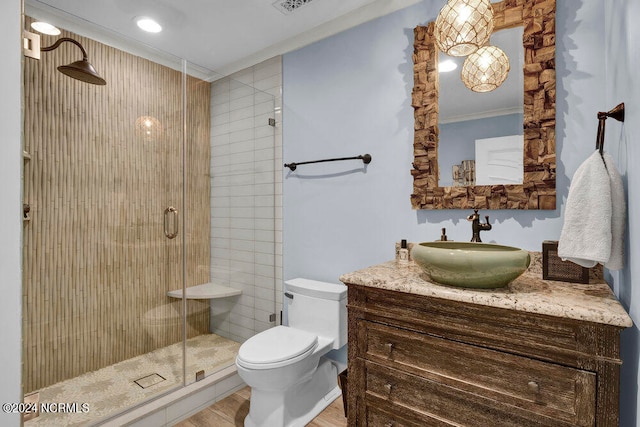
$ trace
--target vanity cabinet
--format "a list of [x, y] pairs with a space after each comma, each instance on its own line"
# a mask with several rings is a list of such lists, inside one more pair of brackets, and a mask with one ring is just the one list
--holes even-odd
[[[546, 282], [531, 276], [526, 284], [494, 292], [459, 289], [430, 283], [416, 270], [413, 277], [405, 270], [390, 281], [368, 273], [364, 275], [352, 273], [341, 278], [348, 286], [349, 357], [348, 420], [350, 426], [510, 426], [618, 426], [619, 372], [620, 365], [619, 332], [632, 323], [606, 286], [575, 285], [580, 292], [569, 292], [569, 299], [584, 295], [583, 299], [603, 302], [601, 310], [614, 312], [596, 314], [591, 320], [536, 313], [533, 302], [527, 305], [527, 298], [550, 296], [547, 287], [559, 282]], [[518, 305], [521, 297], [529, 311], [493, 306], [486, 303], [501, 298]], [[539, 311], [550, 311], [543, 299], [537, 298]], [[571, 301], [563, 301], [570, 312]], [[393, 264], [385, 272], [392, 274]], [[403, 286], [404, 279], [412, 283]], [[577, 301], [579, 307], [586, 301]], [[553, 305], [553, 297], [547, 303]]]

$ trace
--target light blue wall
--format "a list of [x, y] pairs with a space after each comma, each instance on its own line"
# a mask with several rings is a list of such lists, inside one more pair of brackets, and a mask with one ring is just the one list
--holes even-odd
[[[359, 162], [330, 163], [302, 166], [294, 173], [284, 173], [284, 279], [300, 276], [336, 282], [342, 273], [391, 259], [394, 255], [394, 242], [404, 238], [414, 241], [436, 240], [445, 226], [450, 240], [471, 240], [471, 228], [465, 217], [471, 212], [458, 210], [413, 211], [410, 204], [413, 125], [413, 111], [411, 107], [413, 28], [433, 20], [442, 4], [441, 0], [424, 2], [344, 32], [283, 56], [284, 162], [309, 160], [371, 153], [373, 160], [364, 173]], [[557, 92], [558, 208], [553, 211], [486, 211], [494, 227], [483, 239], [540, 251], [542, 240], [558, 238], [562, 223], [561, 216], [569, 185], [569, 178], [593, 149], [597, 125], [595, 114], [604, 105], [604, 7], [600, 2], [581, 1], [557, 2]]]
[[[21, 89], [22, 85], [21, 68], [21, 4], [19, 0], [0, 1], [0, 38], [3, 42], [0, 48], [0, 55], [3, 59], [3, 64], [0, 70], [0, 92], [2, 96], [0, 103], [0, 127], [1, 131], [0, 146], [0, 197], [3, 207], [0, 211], [0, 224], [2, 224], [2, 240], [0, 244], [0, 300], [0, 365], [2, 369], [0, 385], [0, 402], [19, 402], [21, 398], [21, 311], [22, 303], [21, 280], [21, 233], [22, 229], [21, 172], [22, 159], [21, 140], [22, 123], [21, 116]], [[20, 414], [6, 414], [0, 411], [0, 426], [20, 426]]]
[[[443, 226], [452, 240], [470, 240], [470, 225], [465, 219], [469, 211], [413, 211], [410, 206], [413, 121], [410, 95], [413, 82], [411, 63], [413, 28], [434, 19], [443, 1], [425, 1], [414, 6], [368, 23], [286, 55], [283, 60], [284, 162], [370, 153], [374, 159], [364, 172], [359, 162], [301, 166], [295, 174], [284, 172], [284, 279], [300, 276], [335, 282], [341, 274], [394, 258], [394, 241], [406, 238], [413, 242], [437, 239]], [[558, 239], [570, 180], [578, 166], [589, 156], [594, 148], [597, 125], [596, 112], [608, 109], [624, 100], [627, 106], [627, 119], [624, 127], [610, 119], [607, 124], [607, 148], [617, 160], [623, 173], [629, 201], [627, 269], [609, 276], [615, 290], [635, 321], [640, 322], [640, 292], [633, 292], [632, 283], [640, 281], [640, 264], [630, 262], [640, 254], [640, 170], [630, 161], [640, 159], [640, 85], [638, 81], [640, 28], [634, 20], [640, 15], [640, 2], [633, 0], [602, 2], [583, 0], [559, 1], [556, 16], [557, 40], [557, 182], [558, 206], [555, 211], [487, 211], [495, 228], [482, 236], [487, 240], [539, 251], [543, 240]], [[638, 363], [640, 351], [640, 329], [633, 327], [622, 333], [623, 357], [621, 399], [621, 427], [638, 426]]]
[[439, 138], [440, 142], [438, 154], [438, 163], [440, 171], [439, 186], [451, 186], [453, 182], [452, 171], [452, 165], [460, 164], [462, 160], [475, 159], [475, 140], [478, 139], [498, 137], [512, 135], [523, 135], [523, 114], [510, 114], [482, 119], [469, 120], [439, 125]]
[[635, 323], [634, 327], [628, 329], [622, 333], [622, 355], [624, 362], [622, 367], [621, 414], [621, 426], [638, 426], [638, 407], [640, 407], [638, 369], [640, 354], [640, 332], [638, 326], [640, 322], [640, 292], [634, 291], [633, 286], [638, 287], [640, 280], [640, 265], [638, 261], [640, 254], [640, 173], [637, 162], [640, 158], [640, 82], [638, 81], [640, 65], [640, 55], [637, 44], [640, 39], [640, 28], [636, 20], [640, 15], [640, 2], [632, 0], [607, 1], [605, 14], [606, 20], [606, 101], [602, 109], [609, 109], [621, 102], [625, 102], [626, 118], [623, 126], [611, 119], [607, 120], [605, 147], [616, 160], [623, 177], [628, 197], [628, 217], [626, 263], [627, 267], [619, 273], [614, 274], [615, 283], [614, 287], [622, 303], [630, 314]]

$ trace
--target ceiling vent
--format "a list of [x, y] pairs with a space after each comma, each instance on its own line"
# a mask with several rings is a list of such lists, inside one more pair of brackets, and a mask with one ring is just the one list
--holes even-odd
[[303, 6], [311, 2], [313, 0], [276, 0], [273, 4], [273, 6], [280, 10], [283, 14], [287, 15], [293, 12]]

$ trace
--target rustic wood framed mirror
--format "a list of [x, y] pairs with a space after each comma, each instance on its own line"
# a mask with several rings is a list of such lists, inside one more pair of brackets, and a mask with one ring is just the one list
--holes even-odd
[[555, 74], [555, 0], [505, 0], [499, 3], [493, 3], [495, 31], [519, 26], [523, 27], [524, 74], [523, 101], [523, 173], [522, 184], [505, 184], [439, 187], [440, 170], [438, 164], [439, 128], [438, 124], [440, 89], [438, 67], [438, 51], [434, 38], [434, 23], [414, 28], [414, 85], [411, 104], [414, 108], [414, 159], [412, 173], [414, 181], [411, 203], [414, 209], [556, 209], [555, 105], [556, 101]]

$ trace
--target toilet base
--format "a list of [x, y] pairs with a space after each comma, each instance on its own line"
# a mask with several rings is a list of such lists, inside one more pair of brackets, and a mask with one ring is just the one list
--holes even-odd
[[336, 399], [341, 396], [341, 391], [337, 384], [337, 369], [331, 361], [323, 357], [319, 361], [318, 367], [310, 378], [295, 385], [281, 393], [275, 393], [271, 391], [261, 391], [252, 387], [249, 413], [244, 421], [244, 427], [303, 427], [313, 419]]

